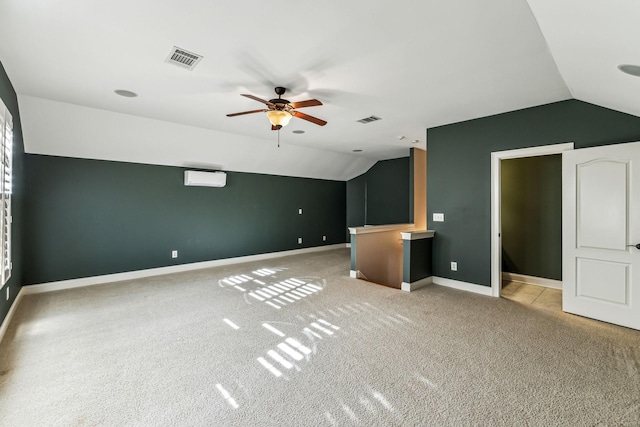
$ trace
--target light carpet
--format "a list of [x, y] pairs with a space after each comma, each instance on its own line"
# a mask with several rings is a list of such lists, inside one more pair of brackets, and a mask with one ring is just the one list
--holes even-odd
[[342, 249], [110, 284], [25, 296], [0, 347], [0, 426], [340, 426], [363, 425], [424, 426], [505, 425], [553, 426], [640, 425], [640, 332], [529, 305], [433, 286], [409, 293], [349, 278], [349, 251]]

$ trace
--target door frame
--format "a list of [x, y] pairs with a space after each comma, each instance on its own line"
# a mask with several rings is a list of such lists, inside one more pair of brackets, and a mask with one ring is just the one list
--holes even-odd
[[574, 149], [574, 142], [556, 144], [517, 149], [495, 152], [491, 152], [491, 295], [495, 297], [500, 297], [502, 285], [502, 252], [501, 235], [500, 237], [502, 223], [501, 214], [501, 160], [541, 156], [546, 155], [561, 154], [562, 152]]

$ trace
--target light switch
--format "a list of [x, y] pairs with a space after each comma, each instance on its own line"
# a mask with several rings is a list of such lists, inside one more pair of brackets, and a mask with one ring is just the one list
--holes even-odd
[[433, 213], [433, 221], [436, 222], [444, 222], [444, 213]]

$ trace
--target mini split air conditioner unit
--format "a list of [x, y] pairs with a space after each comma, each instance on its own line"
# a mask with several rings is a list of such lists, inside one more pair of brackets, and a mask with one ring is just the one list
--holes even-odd
[[207, 172], [186, 170], [184, 176], [184, 186], [194, 186], [217, 187], [224, 187], [226, 184], [226, 173], [222, 172]]

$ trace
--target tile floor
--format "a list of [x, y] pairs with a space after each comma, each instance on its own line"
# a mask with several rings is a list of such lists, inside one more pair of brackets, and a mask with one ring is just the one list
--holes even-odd
[[556, 311], [561, 311], [562, 303], [562, 290], [533, 285], [525, 284], [521, 282], [509, 281], [503, 281], [501, 296], [507, 299], [524, 304], [530, 304], [536, 307]]

